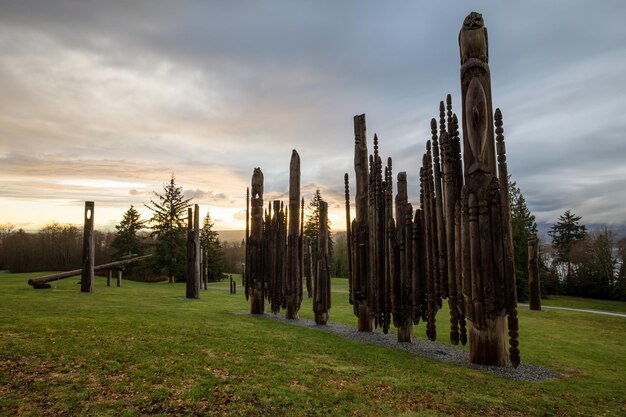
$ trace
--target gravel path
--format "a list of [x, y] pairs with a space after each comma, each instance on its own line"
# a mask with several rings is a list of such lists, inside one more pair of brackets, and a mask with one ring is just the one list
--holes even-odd
[[520, 381], [541, 381], [553, 378], [560, 378], [556, 372], [537, 366], [522, 362], [516, 369], [511, 366], [499, 367], [475, 365], [469, 362], [469, 353], [460, 348], [437, 342], [433, 342], [418, 338], [414, 338], [413, 343], [397, 343], [397, 335], [393, 333], [385, 334], [379, 331], [373, 332], [359, 332], [353, 327], [338, 323], [330, 323], [325, 326], [316, 325], [314, 321], [308, 319], [288, 320], [282, 315], [264, 314], [262, 317], [292, 325], [324, 331], [350, 340], [388, 348], [404, 350], [412, 354], [426, 357], [440, 361], [493, 373], [504, 378]]

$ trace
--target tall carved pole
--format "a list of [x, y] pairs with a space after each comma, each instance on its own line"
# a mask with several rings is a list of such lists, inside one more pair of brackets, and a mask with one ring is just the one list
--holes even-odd
[[186, 298], [191, 299], [199, 299], [199, 273], [198, 254], [199, 256], [198, 243], [199, 239], [197, 239], [198, 234], [199, 212], [198, 205], [195, 205], [193, 210], [190, 206], [188, 209], [187, 245], [186, 270]]
[[490, 79], [487, 32], [480, 14], [472, 12], [465, 18], [459, 37], [461, 64], [461, 83], [462, 93], [464, 185], [461, 198], [461, 237], [463, 264], [462, 290], [466, 317], [471, 321], [470, 336], [470, 360], [477, 364], [503, 366], [507, 363], [505, 334], [506, 324], [504, 319], [507, 314], [511, 341], [510, 359], [515, 367], [519, 362], [519, 351], [517, 347], [517, 315], [510, 215], [504, 146], [498, 146], [500, 165], [496, 167]]
[[263, 234], [264, 229], [263, 214], [263, 174], [260, 168], [255, 168], [252, 176], [250, 202], [251, 202], [250, 231], [246, 248], [246, 298], [250, 298], [250, 310], [251, 314], [264, 314], [264, 282], [265, 278], [264, 265]]
[[530, 310], [539, 311], [541, 310], [540, 292], [539, 267], [539, 247], [537, 235], [533, 234], [528, 240], [528, 274], [529, 296], [529, 306]]
[[85, 292], [89, 293], [93, 292], [94, 270], [94, 242], [93, 238], [94, 224], [94, 214], [95, 204], [91, 201], [85, 201], [85, 208], [83, 242], [82, 273], [81, 274], [81, 292]]
[[328, 256], [328, 237], [327, 218], [328, 204], [324, 201], [319, 201], [319, 219], [320, 223], [318, 241], [317, 271], [313, 287], [314, 293], [313, 304], [313, 308], [316, 324], [323, 325], [327, 323], [329, 316], [329, 310], [331, 306], [330, 289], [330, 266]]
[[349, 270], [348, 275], [349, 299], [350, 304], [353, 304], [352, 283], [353, 276], [352, 269], [352, 252], [351, 225], [350, 201], [349, 190], [349, 178], [348, 173], [344, 173], [344, 189], [345, 199], [346, 221], [346, 235], [347, 243], [348, 265]]
[[299, 221], [300, 213], [300, 159], [297, 150], [293, 149], [290, 165], [289, 206], [287, 248], [287, 256], [286, 260], [287, 264], [286, 289], [285, 293], [286, 303], [286, 319], [297, 319], [302, 299], [301, 249], [300, 238], [300, 226]]
[[370, 290], [368, 271], [369, 260], [368, 223], [369, 218], [368, 207], [369, 195], [368, 190], [369, 186], [368, 175], [368, 153], [367, 148], [365, 114], [354, 116], [355, 150], [354, 164], [355, 168], [356, 194], [355, 199], [356, 218], [352, 227], [353, 257], [352, 255], [353, 268], [352, 291], [355, 313], [358, 317], [358, 331], [373, 331], [374, 320], [370, 313], [370, 307], [367, 302]]

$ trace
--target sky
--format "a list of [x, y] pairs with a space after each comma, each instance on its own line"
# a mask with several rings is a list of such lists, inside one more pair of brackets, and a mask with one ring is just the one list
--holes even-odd
[[394, 172], [407, 171], [410, 201], [417, 204], [419, 165], [430, 131], [430, 118], [438, 116], [438, 103], [450, 92], [456, 111], [460, 109], [458, 33], [465, 16], [472, 11], [482, 12], [488, 31], [493, 104], [503, 112], [509, 171], [539, 223], [554, 223], [567, 208], [583, 217], [583, 222], [617, 226], [626, 224], [626, 29], [625, 1], [511, 2], [481, 1], [420, 2], [410, 1], [166, 1], [162, 0], [110, 1], [0, 0], [0, 221], [32, 231], [50, 222], [81, 224], [85, 200], [95, 200], [95, 225], [101, 229], [112, 229], [132, 203], [148, 219], [151, 213], [144, 207], [173, 175], [188, 197], [210, 212], [217, 230], [244, 229], [245, 191], [255, 167], [263, 169], [266, 199], [287, 199], [289, 164], [292, 148], [300, 152], [302, 195], [308, 202], [317, 188], [328, 201], [333, 230], [345, 229], [343, 174], [347, 171], [353, 179], [353, 115], [365, 113], [370, 151], [374, 132], [379, 135], [381, 155], [394, 158]]

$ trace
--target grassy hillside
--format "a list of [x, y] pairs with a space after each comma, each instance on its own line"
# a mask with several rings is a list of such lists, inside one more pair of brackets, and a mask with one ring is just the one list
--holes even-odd
[[[0, 275], [0, 415], [169, 415], [192, 414], [219, 415], [346, 415], [358, 416], [463, 415], [497, 416], [534, 415], [623, 415], [626, 411], [626, 394], [623, 383], [626, 377], [626, 319], [565, 311], [531, 313], [520, 307], [521, 346], [522, 360], [553, 369], [562, 375], [562, 379], [533, 383], [510, 381], [485, 372], [437, 362], [398, 351], [347, 341], [331, 334], [249, 316], [243, 294], [229, 295], [226, 283], [213, 284], [210, 290], [201, 292], [202, 300], [184, 300], [184, 284], [124, 282], [122, 288], [106, 287], [104, 278], [97, 278], [94, 294], [81, 294], [74, 278], [60, 281], [57, 288], [33, 291], [25, 281], [34, 274]], [[332, 321], [356, 324], [345, 293], [333, 293]], [[437, 315], [440, 341], [446, 341], [448, 316], [446, 308]], [[310, 300], [304, 300], [301, 316], [312, 318]], [[334, 280], [335, 291], [346, 291], [345, 280]], [[425, 337], [424, 325], [414, 328], [418, 337]]]

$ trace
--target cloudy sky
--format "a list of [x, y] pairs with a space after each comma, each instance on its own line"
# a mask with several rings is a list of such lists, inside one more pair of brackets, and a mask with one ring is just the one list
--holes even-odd
[[291, 149], [298, 149], [302, 163], [302, 192], [308, 201], [317, 187], [329, 201], [334, 230], [345, 229], [343, 206], [343, 172], [353, 173], [353, 115], [366, 112], [369, 141], [378, 132], [383, 156], [393, 156], [395, 171], [408, 171], [411, 200], [417, 200], [418, 162], [430, 133], [429, 120], [438, 113], [438, 102], [451, 92], [458, 111], [460, 100], [458, 33], [464, 17], [474, 8], [483, 14], [488, 29], [494, 107], [502, 108], [510, 171], [540, 222], [552, 223], [567, 208], [582, 216], [585, 222], [618, 225], [626, 223], [626, 35], [626, 1], [514, 2], [468, 2], [362, 1], [103, 1], [1, 0], [0, 5], [0, 221], [33, 230], [49, 221], [81, 223], [84, 200], [95, 200], [97, 227], [112, 227], [131, 204], [150, 214], [143, 206], [173, 173], [188, 195], [205, 210], [210, 209], [218, 229], [244, 229], [245, 190], [255, 166], [265, 173], [266, 200], [286, 197]]

